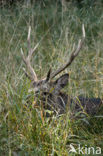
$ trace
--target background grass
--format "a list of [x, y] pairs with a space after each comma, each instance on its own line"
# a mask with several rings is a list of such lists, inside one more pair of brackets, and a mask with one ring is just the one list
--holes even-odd
[[[36, 2], [32, 5], [22, 4], [18, 3], [9, 8], [4, 7], [0, 9], [0, 81], [0, 154], [2, 155], [17, 156], [15, 155], [26, 156], [52, 155], [67, 156], [70, 148], [70, 143], [73, 143], [74, 147], [77, 148], [77, 144], [81, 143], [81, 146], [85, 147], [85, 145], [94, 147], [98, 146], [103, 149], [103, 133], [102, 118], [94, 118], [88, 121], [88, 120], [84, 118], [76, 120], [70, 118], [68, 113], [59, 118], [53, 117], [49, 119], [44, 119], [43, 123], [41, 119], [40, 111], [33, 109], [31, 104], [26, 108], [26, 99], [28, 96], [28, 90], [30, 87], [30, 81], [25, 76], [22, 70], [24, 66], [20, 52], [21, 46], [27, 55], [27, 34], [29, 24], [32, 27], [31, 44], [33, 48], [40, 40], [44, 35], [44, 38], [36, 51], [32, 61], [33, 66], [39, 78], [44, 77], [51, 66], [53, 71], [54, 70], [67, 61], [73, 48], [73, 44], [78, 42], [82, 34], [81, 29], [82, 23], [84, 23], [86, 32], [86, 40], [83, 48], [78, 56], [70, 67], [63, 72], [69, 72], [70, 76], [68, 87], [66, 89], [67, 93], [71, 96], [83, 95], [89, 97], [99, 97], [103, 99], [103, 10], [103, 3], [100, 1], [91, 5], [85, 4], [80, 8], [74, 3], [68, 3], [67, 7], [65, 10], [58, 1], [44, 1], [44, 3]], [[32, 94], [31, 102], [33, 102], [34, 98]]]

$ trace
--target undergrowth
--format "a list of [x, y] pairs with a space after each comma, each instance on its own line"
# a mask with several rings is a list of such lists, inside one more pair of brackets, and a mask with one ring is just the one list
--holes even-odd
[[70, 119], [70, 112], [61, 116], [60, 119], [54, 116], [50, 118], [41, 118], [40, 110], [32, 108], [32, 104], [34, 100], [34, 94], [31, 95], [30, 104], [27, 103], [28, 91], [30, 87], [30, 81], [25, 76], [22, 69], [24, 66], [21, 56], [20, 49], [22, 48], [26, 55], [27, 53], [27, 35], [29, 24], [32, 27], [31, 44], [33, 48], [41, 39], [40, 44], [33, 57], [32, 64], [39, 78], [46, 76], [47, 71], [52, 67], [53, 71], [64, 64], [68, 59], [73, 48], [73, 43], [77, 44], [82, 34], [81, 27], [83, 23], [85, 24], [86, 38], [85, 43], [79, 55], [72, 64], [65, 72], [69, 72], [69, 83], [66, 92], [71, 96], [76, 96], [81, 95], [89, 97], [99, 97], [103, 100], [103, 10], [103, 4], [99, 2], [91, 6], [85, 5], [80, 8], [69, 2], [66, 9], [64, 9], [59, 2], [47, 2], [42, 3], [36, 1], [34, 5], [19, 4], [19, 2], [10, 8], [5, 8], [7, 7], [0, 8], [0, 80], [0, 155], [2, 156], [7, 155], [12, 156], [29, 156], [50, 155], [58, 156], [77, 155], [79, 154], [69, 153], [71, 143], [77, 150], [79, 144], [83, 147], [99, 147], [103, 150], [103, 113], [99, 116], [84, 118], [79, 118], [75, 120], [75, 118]]

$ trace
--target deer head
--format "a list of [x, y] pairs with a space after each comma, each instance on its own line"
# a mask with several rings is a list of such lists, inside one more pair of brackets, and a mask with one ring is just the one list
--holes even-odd
[[64, 111], [65, 105], [66, 105], [68, 100], [68, 96], [65, 94], [61, 92], [61, 89], [65, 87], [67, 85], [69, 77], [69, 75], [68, 73], [64, 74], [57, 79], [58, 80], [53, 81], [52, 79], [57, 76], [57, 75], [63, 71], [69, 66], [70, 66], [73, 61], [79, 53], [81, 49], [84, 42], [85, 36], [85, 31], [84, 26], [83, 24], [82, 29], [83, 34], [82, 39], [79, 40], [78, 43], [77, 47], [73, 48], [73, 50], [67, 63], [61, 67], [59, 68], [54, 72], [50, 69], [47, 74], [46, 77], [40, 80], [38, 78], [33, 68], [32, 67], [30, 62], [32, 58], [32, 56], [35, 51], [39, 45], [39, 42], [32, 50], [31, 45], [30, 37], [31, 31], [31, 27], [29, 27], [27, 40], [28, 46], [28, 55], [29, 56], [25, 57], [22, 49], [21, 50], [22, 57], [25, 64], [27, 68], [27, 71], [24, 69], [25, 74], [31, 81], [33, 87], [33, 91], [34, 91], [36, 95], [36, 93], [41, 92], [41, 96], [43, 101], [47, 101], [47, 108], [48, 106], [50, 110], [52, 106], [54, 110], [58, 110], [59, 108], [59, 112]]

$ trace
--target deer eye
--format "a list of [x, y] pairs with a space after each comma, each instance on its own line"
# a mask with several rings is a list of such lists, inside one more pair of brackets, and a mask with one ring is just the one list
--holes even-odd
[[39, 94], [40, 91], [38, 90], [39, 91], [35, 91], [35, 94]]

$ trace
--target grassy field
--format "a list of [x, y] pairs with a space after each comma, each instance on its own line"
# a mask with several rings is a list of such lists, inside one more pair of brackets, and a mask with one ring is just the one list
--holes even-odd
[[[36, 2], [34, 6], [23, 4], [24, 5], [17, 4], [10, 8], [0, 8], [0, 155], [3, 156], [66, 156], [80, 155], [79, 154], [69, 153], [71, 143], [77, 150], [79, 143], [83, 149], [84, 153], [86, 147], [99, 147], [103, 150], [103, 115], [96, 117], [92, 117], [77, 119], [78, 120], [70, 119], [69, 113], [63, 115], [59, 118], [54, 117], [50, 118], [44, 118], [44, 122], [42, 122], [40, 114], [38, 110], [32, 108], [31, 104], [26, 106], [26, 99], [28, 96], [28, 90], [30, 87], [30, 81], [25, 76], [22, 70], [24, 66], [21, 56], [20, 50], [22, 47], [26, 55], [27, 53], [27, 34], [29, 25], [31, 25], [32, 30], [31, 41], [32, 48], [43, 38], [33, 57], [32, 64], [39, 78], [45, 77], [48, 70], [52, 67], [52, 71], [56, 69], [67, 61], [73, 48], [73, 43], [77, 44], [82, 34], [81, 29], [83, 22], [85, 26], [86, 36], [85, 44], [80, 53], [71, 66], [64, 71], [70, 73], [69, 83], [65, 91], [71, 96], [75, 97], [79, 95], [90, 97], [99, 97], [103, 99], [103, 3], [97, 3], [91, 6], [87, 5], [80, 8], [70, 2], [65, 10], [59, 3], [53, 2], [38, 3]], [[32, 103], [34, 98], [31, 94], [31, 103]], [[102, 152], [101, 156], [103, 155], [103, 151]]]

